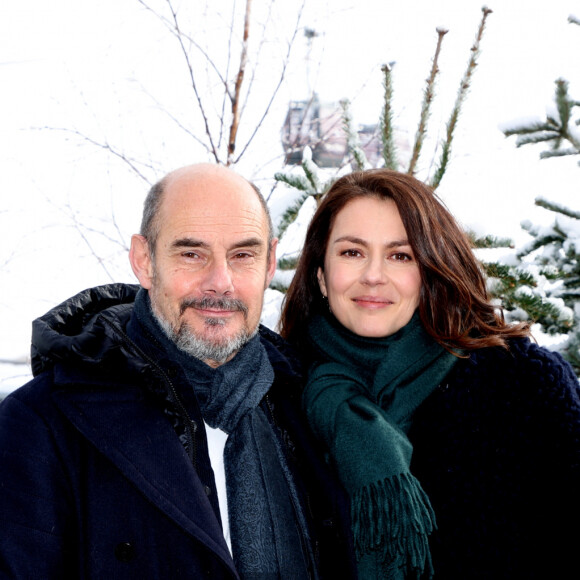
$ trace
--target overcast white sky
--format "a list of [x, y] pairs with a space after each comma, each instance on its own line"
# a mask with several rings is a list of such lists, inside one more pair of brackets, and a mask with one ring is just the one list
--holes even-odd
[[[0, 155], [2, 159], [0, 222], [0, 359], [27, 355], [31, 320], [70, 295], [85, 287], [114, 280], [133, 281], [122, 247], [137, 228], [146, 185], [108, 154], [55, 128], [77, 130], [151, 162], [150, 180], [177, 166], [207, 158], [174, 125], [155, 102], [191, 119], [190, 102], [183, 96], [187, 82], [177, 45], [154, 17], [133, 0], [22, 0], [0, 4]], [[498, 127], [519, 117], [543, 116], [553, 97], [555, 78], [569, 79], [571, 94], [580, 99], [580, 27], [566, 23], [569, 14], [580, 15], [578, 1], [556, 0], [546, 4], [527, 0], [497, 0], [487, 4], [492, 10], [482, 45], [482, 55], [460, 123], [451, 167], [438, 192], [463, 223], [480, 232], [522, 238], [518, 222], [523, 218], [545, 219], [532, 202], [539, 194], [579, 209], [579, 169], [573, 159], [538, 162], [539, 150], [516, 149], [512, 140], [506, 140]], [[412, 137], [416, 127], [424, 82], [429, 73], [439, 25], [449, 28], [441, 54], [437, 101], [430, 124], [436, 133], [444, 130], [481, 16], [482, 2], [471, 0], [408, 0], [396, 2], [369, 0], [307, 0], [302, 24], [318, 31], [308, 69], [305, 58], [305, 43], [301, 41], [270, 123], [238, 169], [247, 176], [264, 180], [281, 168], [279, 129], [289, 100], [307, 97], [307, 68], [322, 100], [351, 99], [356, 121], [373, 122], [379, 118], [382, 94], [380, 64], [395, 61], [394, 75], [397, 122]], [[211, 44], [220, 32], [218, 22], [200, 8], [191, 25], [200, 27], [197, 36], [219, 60], [224, 56], [223, 43]], [[280, 0], [274, 4], [275, 34], [286, 39], [299, 1]], [[271, 38], [262, 55], [263, 63], [275, 62], [284, 49]], [[87, 234], [88, 229], [104, 230], [115, 242]], [[253, 0], [255, 13], [264, 15], [265, 0]], [[426, 151], [423, 168], [428, 165], [434, 151]], [[94, 252], [105, 260], [100, 266], [93, 257]]]

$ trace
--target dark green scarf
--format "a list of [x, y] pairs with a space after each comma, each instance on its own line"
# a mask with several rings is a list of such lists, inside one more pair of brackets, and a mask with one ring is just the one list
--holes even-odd
[[407, 325], [392, 336], [385, 338], [368, 338], [357, 336], [343, 327], [332, 317], [316, 316], [309, 325], [309, 340], [313, 355], [303, 399], [304, 408], [313, 431], [326, 444], [330, 457], [351, 500], [352, 526], [360, 578], [387, 578], [400, 579], [433, 573], [427, 536], [435, 529], [435, 516], [428, 498], [417, 479], [410, 472], [412, 446], [407, 436], [414, 412], [447, 375], [457, 359], [428, 336], [416, 313]]

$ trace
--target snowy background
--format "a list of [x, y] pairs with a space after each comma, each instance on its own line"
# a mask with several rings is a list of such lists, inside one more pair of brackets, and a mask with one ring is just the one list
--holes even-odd
[[[31, 320], [85, 287], [116, 281], [135, 282], [125, 255], [131, 234], [138, 230], [142, 204], [149, 184], [177, 166], [211, 159], [174, 119], [184, 116], [192, 133], [203, 131], [187, 86], [182, 59], [174, 39], [153, 15], [136, 0], [25, 0], [0, 4], [1, 159], [0, 186], [0, 391], [6, 392], [22, 384], [30, 376], [27, 364]], [[516, 149], [513, 139], [506, 139], [500, 129], [519, 119], [544, 116], [553, 99], [555, 79], [565, 77], [570, 83], [570, 95], [580, 97], [580, 32], [566, 21], [570, 14], [580, 15], [578, 1], [560, 0], [540, 5], [524, 0], [488, 2], [493, 12], [488, 19], [480, 60], [458, 129], [450, 167], [438, 191], [443, 200], [463, 224], [479, 233], [510, 237], [520, 244], [528, 239], [519, 222], [549, 223], [554, 217], [533, 204], [539, 195], [573, 208], [579, 209], [578, 167], [573, 159], [539, 160], [539, 148]], [[297, 39], [286, 78], [266, 123], [236, 169], [262, 187], [277, 220], [289, 202], [288, 193], [279, 187], [272, 190], [272, 175], [284, 167], [279, 133], [290, 100], [307, 98], [312, 88], [326, 101], [349, 98], [356, 123], [376, 123], [383, 95], [380, 66], [394, 61], [396, 123], [410, 141], [416, 129], [424, 84], [430, 69], [439, 25], [449, 29], [443, 44], [435, 105], [429, 126], [435, 138], [442, 137], [481, 17], [482, 2], [470, 0], [411, 0], [395, 3], [372, 0], [306, 0], [301, 25], [315, 29], [319, 35], [308, 54], [304, 40]], [[270, 11], [272, 35], [260, 58], [266, 70], [284, 51], [300, 2], [253, 1], [257, 27]], [[192, 24], [199, 27], [198, 37], [218, 62], [227, 53], [221, 34], [231, 1], [220, 1], [221, 16], [209, 2]], [[264, 321], [274, 326], [280, 296], [268, 290]], [[240, 131], [255, 127], [254, 101], [250, 101]], [[143, 178], [111, 152], [121, 152], [135, 160]], [[434, 154], [427, 144], [422, 171], [427, 173]], [[257, 77], [255, 93], [258, 104], [262, 85]], [[163, 0], [152, 0], [151, 6], [164, 6]]]

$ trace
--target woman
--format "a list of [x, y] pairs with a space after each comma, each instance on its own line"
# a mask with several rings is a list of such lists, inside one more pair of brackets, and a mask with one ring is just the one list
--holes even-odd
[[527, 324], [506, 325], [500, 311], [490, 303], [484, 277], [466, 236], [432, 190], [411, 176], [379, 168], [341, 177], [324, 197], [308, 229], [304, 249], [282, 310], [281, 334], [299, 348], [308, 365], [308, 379], [302, 399], [307, 418], [350, 498], [353, 536], [359, 578], [563, 578], [571, 569], [580, 574], [580, 563], [575, 555], [580, 542], [580, 400], [577, 378], [562, 357], [531, 342]]

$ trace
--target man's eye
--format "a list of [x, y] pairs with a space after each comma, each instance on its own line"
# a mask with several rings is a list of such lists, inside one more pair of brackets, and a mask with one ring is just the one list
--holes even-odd
[[189, 252], [184, 252], [183, 251], [182, 256], [189, 259], [195, 259], [199, 258], [199, 256], [198, 254], [194, 252], [188, 251]]

